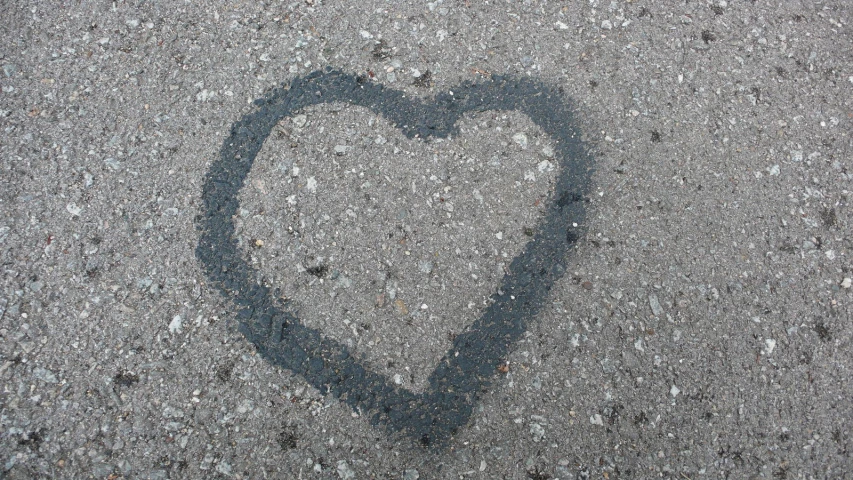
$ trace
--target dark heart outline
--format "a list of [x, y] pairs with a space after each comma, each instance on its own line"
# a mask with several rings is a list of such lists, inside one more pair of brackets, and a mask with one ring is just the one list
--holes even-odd
[[[380, 424], [418, 440], [423, 446], [442, 447], [458, 429], [468, 422], [477, 399], [490, 387], [499, 365], [526, 330], [528, 321], [538, 314], [554, 282], [564, 275], [568, 252], [580, 237], [581, 229], [573, 225], [583, 221], [593, 158], [582, 142], [570, 104], [555, 89], [528, 78], [496, 76], [479, 82], [466, 82], [427, 102], [357, 76], [328, 68], [294, 80], [289, 84], [275, 89], [254, 103], [258, 107], [235, 123], [221, 149], [219, 159], [212, 163], [203, 187], [203, 213], [196, 222], [201, 235], [196, 253], [213, 285], [236, 304], [240, 330], [255, 346], [260, 354], [274, 364], [298, 373], [321, 392], [331, 393], [357, 411], [369, 413], [373, 425]], [[295, 315], [276, 302], [277, 293], [256, 282], [257, 273], [241, 256], [232, 218], [239, 208], [238, 194], [265, 139], [280, 120], [310, 106], [338, 101], [364, 107], [384, 116], [409, 138], [445, 137], [457, 131], [455, 124], [463, 113], [493, 110], [518, 111], [525, 114], [554, 140], [559, 170], [554, 190], [534, 236], [512, 262], [484, 315], [454, 339], [453, 345], [429, 378], [429, 389], [420, 395], [391, 384], [385, 376], [370, 370], [364, 362], [353, 357], [346, 346], [302, 324]]]

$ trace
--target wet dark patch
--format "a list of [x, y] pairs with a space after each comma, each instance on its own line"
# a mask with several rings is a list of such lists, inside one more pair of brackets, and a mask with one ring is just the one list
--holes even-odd
[[556, 203], [559, 208], [563, 208], [567, 206], [572, 203], [581, 202], [585, 200], [581, 194], [574, 192], [563, 192], [559, 197]]
[[[527, 78], [494, 76], [475, 82], [466, 82], [425, 101], [358, 76], [328, 69], [298, 78], [254, 101], [256, 108], [233, 125], [205, 179], [201, 219], [196, 223], [201, 235], [196, 253], [213, 285], [233, 302], [240, 330], [266, 360], [300, 375], [319, 391], [330, 393], [367, 416], [373, 425], [384, 425], [390, 432], [400, 432], [426, 448], [442, 448], [470, 418], [480, 397], [492, 387], [500, 364], [543, 307], [553, 284], [565, 274], [568, 254], [580, 237], [585, 213], [593, 156], [580, 140], [582, 134], [575, 124], [573, 108], [557, 89]], [[553, 142], [559, 168], [552, 197], [544, 202], [544, 212], [528, 243], [512, 262], [482, 316], [465, 331], [455, 335], [452, 346], [429, 377], [429, 388], [420, 395], [400, 387], [352, 355], [348, 347], [303, 324], [295, 312], [276, 302], [274, 289], [257, 283], [257, 271], [246, 262], [240, 249], [233, 218], [239, 207], [238, 195], [264, 142], [281, 120], [314, 105], [342, 101], [383, 115], [409, 139], [458, 136], [457, 121], [466, 113], [513, 110], [528, 116]], [[223, 383], [230, 378], [234, 363], [217, 366], [216, 375]], [[416, 82], [428, 87], [430, 72], [424, 72]]]
[[576, 231], [572, 229], [571, 229], [567, 231], [566, 236], [566, 242], [570, 244], [574, 244], [575, 243], [579, 240], [580, 236], [579, 232]]

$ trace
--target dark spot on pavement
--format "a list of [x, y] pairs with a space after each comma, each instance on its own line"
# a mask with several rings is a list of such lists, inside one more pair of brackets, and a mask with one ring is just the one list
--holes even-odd
[[216, 378], [220, 381], [224, 383], [230, 380], [233, 369], [235, 365], [234, 362], [227, 362], [216, 367], [215, 372]]
[[116, 374], [113, 379], [115, 384], [124, 387], [129, 387], [139, 382], [139, 376], [128, 372], [123, 371]]
[[540, 470], [538, 466], [537, 466], [527, 471], [527, 475], [528, 479], [535, 480], [548, 480], [552, 478], [550, 474], [545, 473], [544, 471]]
[[316, 277], [320, 278], [324, 277], [328, 270], [328, 267], [324, 264], [312, 267], [306, 269], [307, 273], [308, 273]]
[[27, 446], [33, 450], [38, 450], [44, 440], [45, 428], [42, 428], [23, 434], [22, 438], [18, 440], [18, 444], [23, 446]]
[[829, 342], [832, 338], [831, 332], [829, 328], [823, 322], [819, 322], [815, 325], [814, 329], [818, 336], [823, 342]]
[[276, 440], [282, 449], [286, 451], [296, 448], [298, 439], [297, 435], [294, 429], [286, 427], [277, 434]]
[[708, 44], [711, 42], [717, 40], [716, 35], [712, 32], [708, 30], [704, 30], [701, 34], [701, 37], [704, 42], [704, 43]]
[[837, 227], [838, 224], [836, 212], [835, 208], [823, 208], [821, 212], [821, 218], [824, 224], [828, 228]]
[[430, 70], [425, 70], [420, 76], [416, 77], [413, 82], [413, 85], [418, 87], [425, 88], [429, 88], [431, 85], [431, 81], [432, 75]]
[[575, 231], [571, 229], [567, 231], [566, 236], [566, 241], [570, 244], [572, 244], [576, 243], [579, 238], [579, 234]]
[[379, 40], [375, 45], [372, 51], [372, 55], [374, 59], [379, 60], [390, 58], [392, 51], [385, 40]]
[[655, 143], [657, 143], [661, 142], [661, 135], [657, 130], [653, 130], [651, 133], [651, 141]]

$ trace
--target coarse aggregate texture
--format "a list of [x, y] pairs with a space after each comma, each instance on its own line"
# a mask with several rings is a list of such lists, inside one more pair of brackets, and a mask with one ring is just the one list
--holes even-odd
[[[0, 16], [0, 380], [0, 470], [6, 478], [691, 478], [844, 478], [851, 471], [851, 356], [851, 116], [853, 112], [853, 38], [850, 2], [429, 2], [17, 2]], [[576, 125], [594, 156], [585, 221], [567, 265], [466, 421], [440, 450], [395, 434], [288, 369], [272, 365], [240, 331], [235, 305], [213, 284], [196, 254], [205, 180], [235, 122], [262, 108], [254, 101], [327, 66], [428, 103], [459, 85], [513, 77], [556, 88], [574, 104]], [[417, 217], [436, 189], [393, 197], [406, 172], [388, 144], [418, 155], [473, 158], [477, 172], [429, 172], [442, 180], [483, 181], [483, 204], [461, 201], [461, 188], [447, 192], [459, 221], [483, 207], [470, 238], [447, 238], [491, 255], [471, 263], [484, 271], [517, 254], [524, 239], [514, 237], [538, 211], [523, 197], [542, 195], [559, 172], [535, 171], [550, 140], [519, 112], [481, 113], [459, 119], [459, 133], [442, 142], [413, 140], [388, 120], [357, 107], [329, 102], [281, 121], [263, 148], [239, 200], [248, 213], [235, 215], [244, 259], [297, 303], [301, 319], [343, 345], [350, 339], [362, 360], [399, 387], [422, 393], [435, 361], [478, 316], [435, 315], [436, 331], [405, 323], [397, 299], [414, 315], [430, 294], [458, 273], [445, 256], [421, 268], [423, 249], [388, 253], [400, 267], [394, 299], [358, 271], [329, 267], [322, 278], [306, 272], [342, 253], [308, 251], [337, 230], [343, 247], [375, 241], [366, 198], [358, 197], [360, 164], [379, 202], [376, 223], [406, 211], [413, 230], [426, 223]], [[494, 270], [453, 288], [447, 299], [463, 310], [496, 291]], [[289, 243], [287, 224], [305, 235], [306, 257], [287, 257]], [[344, 328], [338, 311], [347, 299], [355, 309], [377, 308]], [[388, 184], [370, 178], [370, 162], [391, 169]], [[284, 217], [292, 194], [307, 221]], [[491, 148], [514, 158], [490, 170]], [[410, 164], [414, 182], [426, 175], [426, 158]], [[357, 215], [348, 229], [323, 222], [344, 221], [347, 207]], [[368, 265], [379, 253], [361, 252], [350, 265]], [[418, 283], [418, 275], [437, 275], [437, 287]], [[518, 178], [526, 190], [497, 193]], [[498, 201], [521, 205], [504, 216]], [[432, 235], [422, 240], [434, 249], [446, 248]], [[257, 217], [261, 207], [282, 213]], [[363, 326], [382, 338], [379, 347]]]
[[[196, 252], [213, 284], [237, 305], [240, 329], [266, 359], [303, 376], [315, 388], [335, 395], [361, 413], [370, 414], [372, 423], [383, 423], [432, 449], [441, 448], [469, 418], [474, 404], [488, 392], [492, 377], [506, 366], [506, 354], [538, 314], [554, 282], [565, 274], [566, 255], [580, 239], [592, 158], [580, 142], [580, 133], [574, 126], [573, 115], [556, 88], [547, 89], [527, 79], [495, 77], [486, 82], [462, 84], [426, 104], [403, 93], [367, 83], [368, 79], [328, 69], [308, 74], [254, 102], [260, 107], [237, 122], [224, 142], [219, 160], [212, 164], [203, 189], [203, 214], [198, 217], [200, 240]], [[452, 335], [452, 345], [429, 376], [429, 387], [419, 395], [403, 387], [399, 375], [391, 380], [375, 373], [353, 354], [353, 346], [330, 338], [329, 332], [312, 328], [298, 313], [305, 301], [291, 302], [291, 296], [263, 277], [245, 260], [240, 243], [262, 248], [266, 243], [260, 238], [241, 243], [232, 218], [242, 212], [238, 196], [258, 155], [278, 123], [317, 103], [347, 102], [386, 116], [408, 137], [425, 140], [449, 138], [455, 133], [466, 133], [456, 125], [461, 115], [471, 112], [517, 110], [527, 115], [552, 138], [554, 145], [542, 149], [561, 166], [549, 199], [527, 200], [544, 210], [534, 227], [516, 228], [515, 237], [529, 237], [508, 265], [501, 265], [495, 292], [486, 299], [481, 317], [467, 326], [456, 312], [450, 312], [463, 331]], [[345, 257], [347, 242], [352, 250], [376, 253], [384, 267], [393, 267], [394, 254], [380, 253], [374, 234], [373, 242], [350, 235], [349, 241], [325, 240], [340, 254], [325, 261], [311, 254], [313, 266], [302, 268], [315, 277], [323, 278], [330, 265], [346, 269], [343, 277], [336, 269], [331, 275], [339, 286], [350, 287], [349, 269], [357, 269], [367, 276], [372, 263]], [[429, 226], [465, 229], [465, 221], [451, 222], [455, 208], [440, 193], [435, 196], [441, 209], [416, 213], [423, 230], [403, 237], [402, 243], [429, 248], [417, 237], [422, 234], [442, 240]], [[322, 308], [314, 315], [341, 316], [346, 326], [349, 316], [365, 317], [359, 308]], [[522, 149], [530, 146], [526, 133], [518, 132], [512, 138]], [[465, 263], [477, 249], [472, 247], [466, 256], [456, 244], [457, 263]], [[317, 179], [309, 176], [304, 188], [316, 194]], [[543, 172], [556, 169], [552, 163], [545, 159], [536, 166]], [[419, 271], [432, 272], [432, 260], [420, 260]], [[404, 300], [394, 300], [399, 314], [409, 315]], [[344, 156], [352, 147], [336, 144], [334, 155]], [[420, 211], [416, 199], [404, 199], [399, 202]], [[516, 215], [493, 208], [505, 222]], [[306, 114], [298, 114], [293, 120], [295, 124], [308, 123]], [[335, 199], [351, 200], [345, 191], [337, 190]], [[345, 211], [347, 217], [358, 218], [354, 205]], [[525, 170], [525, 181], [535, 181], [535, 172]], [[298, 176], [302, 169], [291, 164], [290, 176]], [[476, 189], [470, 192], [474, 201], [485, 198]], [[300, 202], [293, 194], [285, 202], [294, 206]], [[423, 352], [408, 348], [410, 354], [424, 358]], [[430, 307], [424, 302], [418, 310], [426, 314]], [[448, 247], [455, 244], [446, 237], [441, 243]], [[512, 191], [502, 190], [499, 195], [507, 198]], [[412, 181], [412, 192], [416, 194], [418, 181]], [[394, 286], [387, 295], [397, 297]], [[503, 231], [494, 234], [502, 242]], [[411, 323], [422, 319], [412, 314]], [[327, 213], [322, 217], [336, 224]], [[304, 219], [296, 228], [305, 229]], [[434, 174], [429, 181], [441, 181]], [[442, 299], [452, 307], [451, 298]], [[431, 164], [439, 164], [436, 154]], [[470, 310], [477, 302], [467, 302]]]

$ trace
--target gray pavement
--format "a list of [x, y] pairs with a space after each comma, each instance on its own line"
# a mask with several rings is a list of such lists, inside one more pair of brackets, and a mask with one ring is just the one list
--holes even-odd
[[0, 24], [0, 478], [564, 479], [847, 478], [853, 475], [851, 156], [853, 108], [853, 31], [847, 2], [511, 2], [306, 2], [6, 2]]

